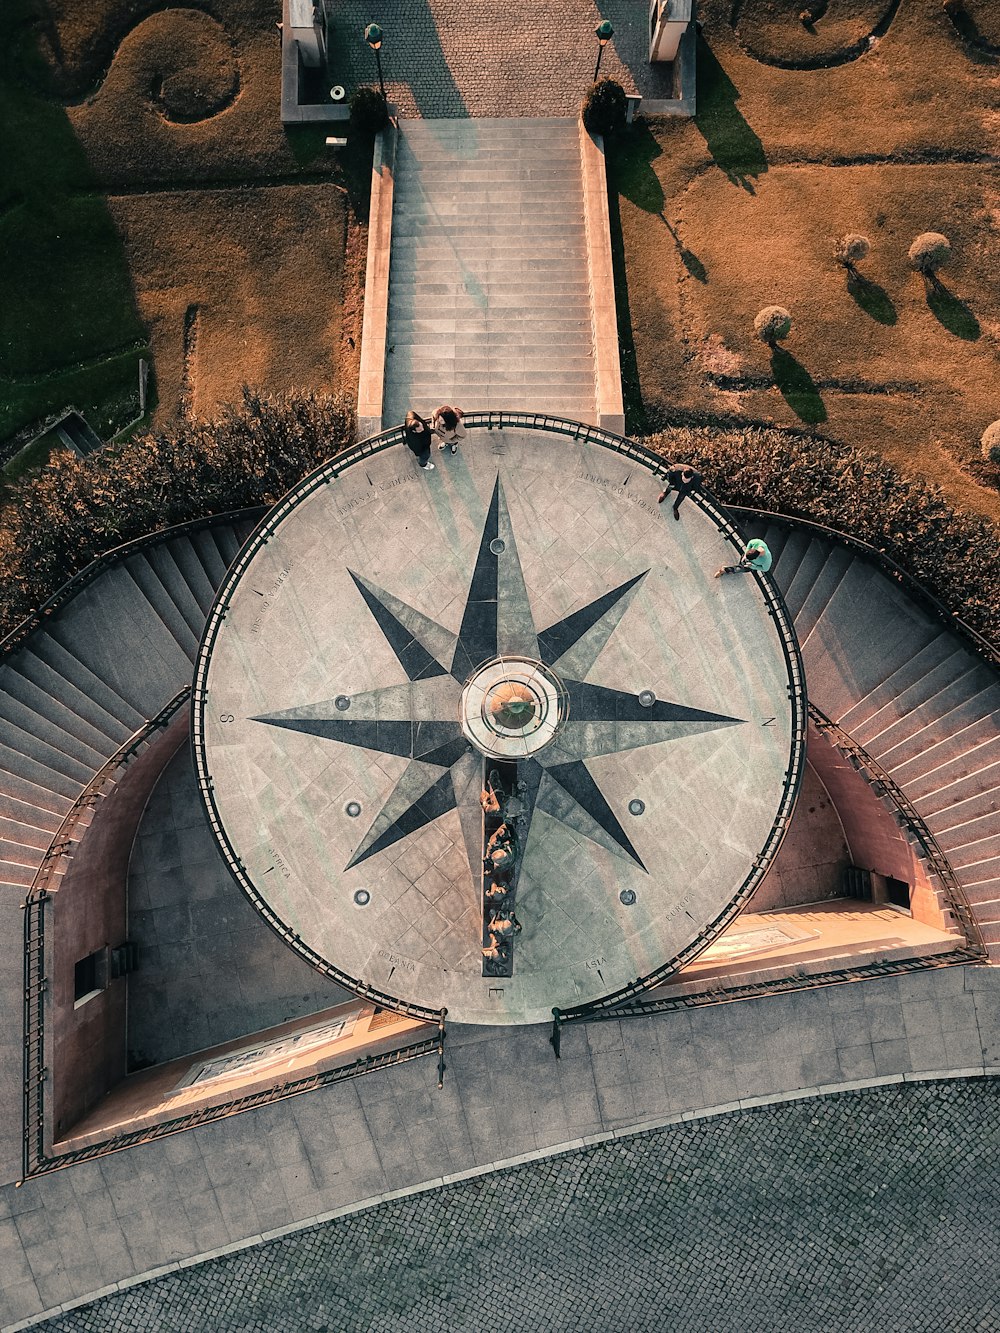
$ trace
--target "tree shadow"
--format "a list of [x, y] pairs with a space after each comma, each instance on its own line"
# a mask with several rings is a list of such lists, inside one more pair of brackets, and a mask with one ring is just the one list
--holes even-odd
[[886, 326], [894, 326], [898, 321], [898, 315], [895, 306], [885, 289], [857, 272], [848, 275], [847, 290], [860, 309], [877, 322]]
[[609, 224], [620, 357], [623, 403], [627, 429], [633, 433], [643, 433], [646, 428], [646, 411], [643, 403], [629, 302], [628, 283], [618, 192], [609, 190]]
[[763, 143], [737, 108], [740, 92], [732, 82], [703, 37], [699, 35], [697, 41], [697, 74], [698, 102], [695, 122], [715, 163], [732, 182], [754, 194], [752, 179], [767, 172], [768, 164]]
[[643, 211], [659, 217], [670, 233], [682, 262], [689, 273], [701, 282], [708, 282], [706, 269], [698, 256], [684, 246], [676, 230], [665, 216], [665, 193], [652, 163], [664, 151], [647, 124], [640, 122], [632, 126], [619, 136], [613, 152], [608, 154], [608, 177], [610, 191], [624, 197]]
[[981, 329], [977, 318], [967, 303], [950, 291], [937, 277], [928, 280], [927, 289], [927, 304], [933, 315], [946, 330], [962, 340], [971, 341], [979, 340]]
[[665, 216], [661, 214], [661, 219], [674, 241], [680, 259], [688, 273], [698, 281], [705, 284], [709, 281], [707, 271], [702, 261], [694, 252], [685, 247], [678, 233]]
[[795, 357], [781, 347], [774, 347], [771, 358], [771, 370], [776, 385], [786, 402], [799, 419], [809, 424], [818, 424], [827, 420], [827, 412], [816, 384], [807, 370]]
[[662, 148], [646, 123], [640, 120], [618, 136], [612, 153], [608, 154], [609, 179], [613, 188], [643, 211], [658, 215], [662, 213], [665, 202], [663, 187], [652, 165], [653, 161], [662, 154]]

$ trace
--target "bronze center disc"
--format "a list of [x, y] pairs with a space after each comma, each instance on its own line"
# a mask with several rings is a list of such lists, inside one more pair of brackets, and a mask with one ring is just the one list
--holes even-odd
[[507, 729], [517, 729], [525, 726], [533, 719], [536, 709], [536, 703], [530, 691], [523, 685], [517, 682], [502, 682], [491, 691], [489, 705], [492, 716], [497, 724]]

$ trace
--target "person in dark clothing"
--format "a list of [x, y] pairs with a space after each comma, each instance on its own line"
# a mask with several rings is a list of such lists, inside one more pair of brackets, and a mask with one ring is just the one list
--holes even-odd
[[404, 439], [407, 446], [416, 457], [421, 468], [427, 470], [434, 470], [435, 466], [430, 460], [431, 441], [432, 437], [430, 424], [412, 409], [406, 413], [404, 424]]
[[686, 496], [700, 488], [702, 480], [702, 475], [689, 465], [681, 465], [672, 463], [667, 465], [666, 478], [667, 485], [658, 498], [658, 503], [663, 503], [672, 490], [676, 492], [676, 498], [673, 505], [673, 514], [676, 521], [680, 519], [679, 511], [680, 505]]

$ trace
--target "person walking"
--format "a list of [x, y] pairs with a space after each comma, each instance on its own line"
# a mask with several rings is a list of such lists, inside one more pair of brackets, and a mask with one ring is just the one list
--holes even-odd
[[412, 409], [406, 413], [404, 424], [404, 440], [407, 446], [415, 456], [421, 468], [427, 470], [433, 470], [435, 466], [430, 460], [431, 440], [431, 428], [429, 423]]
[[457, 452], [458, 445], [466, 436], [466, 429], [462, 422], [463, 413], [461, 409], [447, 405], [442, 405], [436, 409], [432, 419], [432, 429], [439, 439], [438, 448], [442, 450], [447, 447], [452, 454]]
[[740, 562], [736, 565], [724, 566], [715, 572], [715, 577], [740, 572], [756, 572], [765, 573], [770, 570], [772, 563], [772, 557], [769, 549], [764, 541], [760, 539], [752, 539], [746, 543]]
[[685, 497], [700, 488], [703, 476], [695, 469], [689, 465], [675, 464], [667, 464], [666, 477], [667, 485], [658, 498], [658, 503], [663, 503], [672, 490], [676, 492], [676, 498], [672, 507], [675, 520], [680, 519], [679, 508]]

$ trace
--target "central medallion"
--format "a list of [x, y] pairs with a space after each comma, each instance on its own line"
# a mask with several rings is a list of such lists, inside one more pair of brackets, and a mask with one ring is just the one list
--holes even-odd
[[569, 714], [569, 694], [554, 671], [538, 660], [525, 657], [504, 655], [491, 660], [478, 668], [465, 684], [461, 695], [460, 720], [464, 734], [480, 752], [490, 757], [514, 759], [534, 754], [549, 743]]

